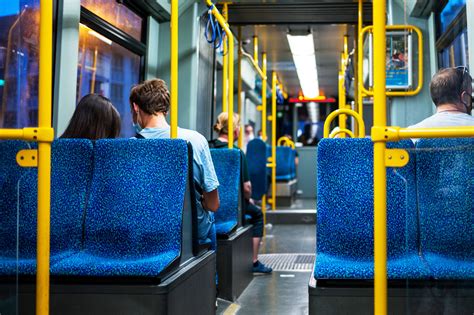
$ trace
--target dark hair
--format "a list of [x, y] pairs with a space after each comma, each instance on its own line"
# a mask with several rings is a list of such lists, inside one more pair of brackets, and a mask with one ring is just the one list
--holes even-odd
[[82, 138], [94, 140], [105, 138], [116, 138], [120, 133], [121, 122], [119, 114], [109, 99], [101, 95], [95, 94], [88, 94], [81, 99], [77, 106], [68, 126], [63, 134], [60, 138]]
[[170, 94], [168, 88], [164, 80], [158, 79], [151, 79], [143, 82], [135, 86], [131, 90], [129, 99], [130, 101], [130, 106], [134, 103], [144, 112], [150, 115], [158, 113], [162, 113], [167, 114], [169, 110], [170, 102]]
[[433, 102], [437, 106], [445, 104], [460, 104], [461, 101], [460, 96], [463, 91], [467, 91], [471, 88], [472, 80], [469, 74], [461, 68], [447, 68], [441, 70], [433, 76], [430, 85], [430, 91]]

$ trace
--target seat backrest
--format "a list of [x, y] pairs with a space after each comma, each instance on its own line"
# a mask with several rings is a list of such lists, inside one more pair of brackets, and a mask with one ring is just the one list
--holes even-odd
[[267, 169], [267, 147], [265, 143], [260, 139], [253, 139], [248, 143], [246, 155], [248, 163], [248, 168], [250, 179], [252, 186], [252, 198], [257, 200], [261, 200], [262, 196], [266, 194], [268, 188]]
[[417, 142], [416, 149], [417, 181], [420, 218], [420, 240], [422, 250], [455, 257], [474, 258], [474, 139], [470, 138], [460, 139], [422, 139]]
[[220, 184], [218, 188], [220, 204], [219, 210], [215, 213], [215, 218], [216, 224], [227, 224], [230, 231], [238, 225], [241, 224], [242, 212], [239, 206], [239, 192], [241, 188], [241, 154], [239, 149], [221, 149], [211, 149], [211, 154], [217, 177]]
[[282, 146], [278, 146], [276, 149], [276, 160], [277, 164], [276, 171], [276, 176], [288, 180], [292, 179], [292, 170], [294, 167], [294, 158], [293, 151], [290, 147]]
[[[51, 256], [70, 250], [80, 250], [82, 244], [83, 220], [90, 182], [92, 178], [93, 156], [93, 146], [91, 140], [81, 139], [59, 139], [52, 142], [51, 165], [51, 250]], [[21, 179], [19, 187], [20, 241], [20, 258], [36, 258], [37, 204], [37, 168], [31, 168], [29, 172]]]
[[86, 213], [85, 228], [85, 248], [90, 252], [97, 255], [120, 259], [139, 259], [149, 257], [166, 252], [176, 260], [180, 257], [182, 245], [182, 232], [183, 210], [186, 188], [189, 178], [189, 160], [187, 144], [184, 140], [156, 139], [126, 139], [112, 140], [108, 139], [96, 141], [94, 152], [94, 170], [89, 201]]
[[[350, 259], [371, 259], [373, 254], [373, 144], [370, 139], [322, 139], [318, 146], [317, 185], [317, 211], [318, 215], [317, 230], [317, 253], [322, 252], [333, 255], [346, 257]], [[414, 156], [411, 156], [408, 166], [398, 169], [387, 168], [387, 210], [388, 232], [388, 255], [394, 257], [417, 249], [417, 224]], [[408, 148], [414, 147], [410, 140], [388, 145], [391, 147]]]
[[0, 141], [0, 256], [15, 257], [17, 248], [17, 235], [18, 205], [18, 185], [20, 180], [29, 170], [18, 165], [16, 161], [16, 155], [20, 150], [29, 149], [30, 147], [28, 143], [23, 141]]

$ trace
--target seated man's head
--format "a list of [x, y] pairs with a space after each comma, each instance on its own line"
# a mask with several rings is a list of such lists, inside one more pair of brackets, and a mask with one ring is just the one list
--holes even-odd
[[451, 106], [455, 112], [456, 111], [464, 112], [470, 114], [472, 110], [472, 79], [466, 67], [459, 67], [455, 68], [449, 68], [443, 69], [434, 75], [430, 84], [430, 91], [432, 99], [439, 111], [440, 106]]
[[134, 86], [131, 90], [129, 99], [134, 123], [137, 123], [141, 128], [145, 128], [147, 124], [153, 116], [166, 116], [169, 110], [170, 104], [170, 94], [165, 81], [158, 79], [151, 79]]
[[246, 124], [244, 128], [245, 136], [248, 140], [252, 140], [254, 137], [254, 130], [252, 125], [248, 124]]
[[[229, 131], [228, 124], [228, 113], [224, 112], [218, 115], [216, 123], [214, 126], [214, 131], [217, 132], [220, 137], [223, 136], [228, 136]], [[233, 118], [233, 131], [234, 139], [237, 139], [239, 135], [240, 129], [240, 118], [238, 114], [234, 113]]]

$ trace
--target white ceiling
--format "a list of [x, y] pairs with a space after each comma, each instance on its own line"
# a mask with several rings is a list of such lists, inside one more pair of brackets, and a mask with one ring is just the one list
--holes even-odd
[[275, 70], [290, 96], [297, 96], [300, 90], [300, 86], [293, 60], [286, 36], [289, 29], [312, 29], [316, 53], [318, 76], [320, 88], [320, 94], [328, 96], [337, 96], [337, 84], [341, 53], [343, 50], [344, 34], [349, 36], [349, 51], [352, 51], [354, 36], [353, 26], [349, 26], [344, 24], [332, 25], [327, 25], [319, 24], [317, 25], [266, 25], [242, 26], [242, 40], [248, 42], [243, 48], [248, 52], [253, 54], [253, 35], [259, 36], [259, 52], [267, 52], [267, 66], [269, 73], [273, 70]]

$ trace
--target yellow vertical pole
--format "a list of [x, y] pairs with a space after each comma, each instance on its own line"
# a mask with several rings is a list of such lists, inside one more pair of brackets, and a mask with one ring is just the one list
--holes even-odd
[[[364, 96], [362, 92], [363, 78], [363, 40], [360, 35], [362, 33], [363, 19], [363, 0], [358, 0], [358, 15], [357, 50], [357, 61], [358, 59], [357, 66], [357, 101], [358, 111], [359, 115], [363, 118], [363, 98]], [[360, 135], [360, 129], [358, 133]]]
[[178, 115], [178, 35], [178, 23], [179, 11], [178, 0], [171, 0], [171, 21], [170, 25], [171, 37], [170, 57], [171, 65], [171, 93], [170, 97], [171, 101], [170, 122], [170, 137], [174, 139], [177, 137]]
[[254, 52], [254, 56], [253, 54], [255, 64], [258, 66], [259, 62], [258, 51], [258, 38], [257, 36], [253, 36]]
[[[233, 127], [234, 100], [234, 36], [228, 36], [229, 45], [228, 46], [228, 86], [228, 125]], [[234, 142], [234, 133], [229, 131], [228, 138], [228, 148], [233, 150]], [[230, 32], [228, 24], [227, 26]]]
[[276, 121], [277, 123], [276, 117], [277, 97], [276, 93], [277, 81], [277, 76], [275, 70], [272, 73], [272, 116], [271, 114], [272, 120], [272, 161], [271, 163], [272, 167], [271, 171], [272, 171], [271, 181], [272, 181], [271, 185], [272, 193], [272, 210], [276, 210], [276, 147], [277, 143], [276, 134]]
[[[229, 75], [228, 71], [229, 61], [228, 46], [227, 41], [229, 40], [228, 36], [226, 36], [223, 41], [223, 81], [222, 104], [222, 111], [224, 112], [228, 111], [228, 97], [229, 93], [228, 88], [228, 79]], [[227, 22], [228, 18], [228, 5], [229, 4], [225, 3], [223, 4], [222, 13], [225, 21]]]
[[243, 129], [243, 121], [244, 123], [242, 112], [242, 84], [241, 69], [242, 53], [241, 26], [239, 26], [238, 29], [238, 113], [240, 117], [240, 121], [241, 123], [239, 132], [238, 143], [238, 147], [242, 149], [243, 145], [243, 134], [244, 130]]
[[[37, 249], [36, 304], [36, 314], [43, 315], [49, 314], [49, 288], [50, 244], [50, 205], [51, 143], [46, 141], [40, 141], [38, 144], [38, 203], [37, 226]], [[38, 128], [51, 128], [52, 88], [52, 80], [53, 40], [52, 36], [53, 32], [53, 6], [52, 1], [45, 0], [41, 0], [40, 6], [40, 10], [39, 77], [39, 101]]]
[[92, 70], [92, 78], [91, 82], [90, 93], [94, 93], [95, 92], [95, 88], [97, 69], [98, 49], [96, 46], [94, 53], [93, 63]]
[[[385, 155], [386, 143], [381, 140], [374, 142], [374, 273], [374, 314], [387, 314], [387, 242], [386, 199], [386, 178]], [[374, 127], [386, 127], [386, 60], [386, 0], [373, 0], [374, 60]]]
[[[339, 96], [338, 101], [338, 105], [339, 109], [345, 109], [346, 98], [345, 94], [344, 77], [344, 72], [342, 68], [339, 73], [338, 80], [338, 87], [339, 93], [338, 91]], [[347, 116], [342, 114], [343, 115], [339, 115], [338, 120], [339, 118], [339, 128], [342, 129], [346, 129], [346, 120]], [[345, 135], [341, 133], [341, 137], [345, 137]], [[341, 67], [343, 68], [342, 59], [341, 61]]]
[[[267, 89], [267, 81], [266, 79], [262, 79], [262, 140], [265, 141], [267, 140], [267, 105]], [[267, 71], [267, 57], [266, 53], [262, 53], [262, 71], [266, 77]]]

